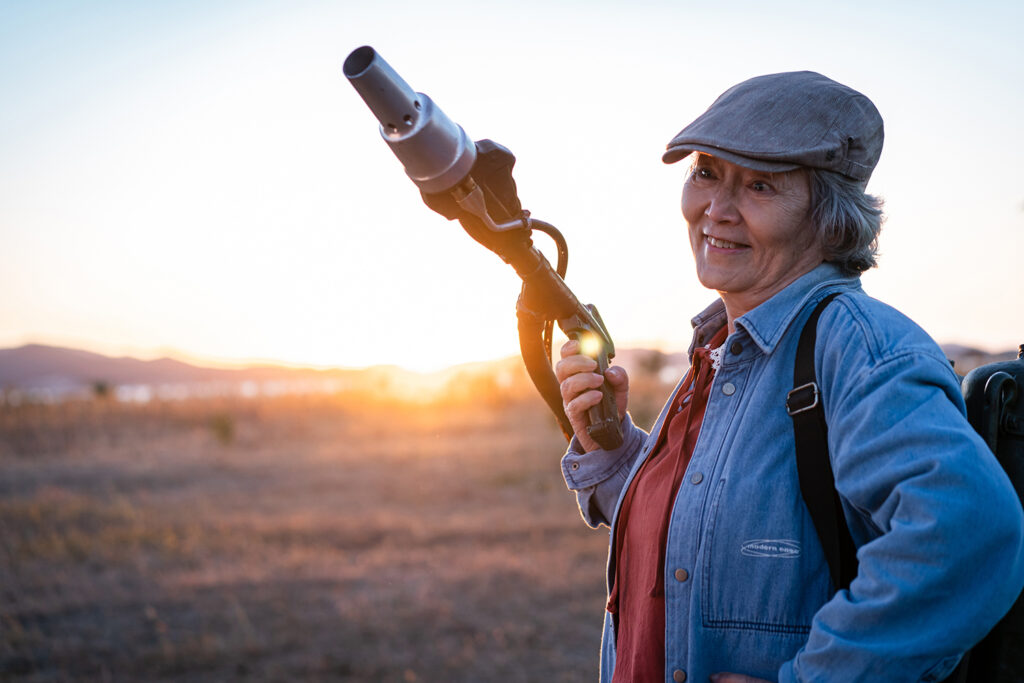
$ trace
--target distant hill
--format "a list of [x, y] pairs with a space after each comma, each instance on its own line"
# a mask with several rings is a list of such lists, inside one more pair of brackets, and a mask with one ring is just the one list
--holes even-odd
[[[0, 391], [21, 393], [29, 397], [50, 400], [93, 393], [98, 384], [118, 392], [117, 397], [128, 400], [146, 400], [154, 396], [207, 395], [229, 393], [277, 393], [370, 388], [395, 394], [411, 394], [471, 384], [485, 378], [503, 391], [521, 391], [528, 383], [520, 360], [514, 357], [487, 362], [466, 364], [431, 373], [418, 373], [391, 366], [380, 366], [363, 369], [332, 369], [324, 370], [267, 365], [232, 369], [203, 367], [168, 358], [147, 361], [129, 357], [112, 357], [83, 350], [34, 344], [0, 350]], [[647, 349], [620, 349], [614, 362], [626, 368], [633, 377], [658, 377], [663, 383], [674, 384], [689, 366], [685, 353], [668, 353]], [[987, 363], [1016, 358], [1016, 351], [992, 354], [966, 346], [949, 344], [942, 347], [960, 374]]]
[[77, 385], [90, 385], [98, 380], [114, 384], [151, 384], [208, 381], [230, 377], [234, 372], [195, 366], [168, 358], [146, 361], [128, 357], [110, 357], [82, 350], [33, 344], [11, 349], [0, 349], [0, 386], [23, 388]]
[[1018, 355], [1018, 350], [1009, 350], [995, 353], [991, 353], [967, 346], [956, 344], [941, 344], [940, 346], [947, 357], [954, 362], [954, 368], [958, 374], [965, 375], [975, 368], [992, 363], [1016, 359]]
[[83, 350], [34, 344], [10, 349], [0, 349], [0, 386], [25, 387], [74, 384], [91, 384], [96, 381], [103, 381], [113, 384], [149, 384], [281, 379], [305, 376], [340, 376], [360, 371], [344, 370], [321, 370], [268, 365], [232, 369], [203, 367], [168, 358], [147, 361], [129, 357], [111, 357]]
[[175, 399], [197, 396], [240, 395], [246, 396], [288, 393], [331, 393], [350, 390], [413, 399], [426, 398], [440, 391], [466, 394], [476, 388], [500, 387], [501, 391], [522, 393], [529, 382], [518, 358], [463, 364], [435, 372], [420, 373], [393, 366], [379, 366], [357, 369], [321, 369], [267, 365], [232, 368], [205, 367], [167, 358], [146, 361], [129, 357], [112, 357], [78, 349], [31, 344], [15, 348], [0, 349], [0, 403], [6, 394], [9, 400], [51, 401], [92, 396], [101, 387], [123, 401], [147, 401], [154, 398]]
[[[129, 357], [111, 357], [83, 350], [34, 344], [0, 350], [0, 390], [20, 392], [29, 396], [56, 399], [71, 395], [91, 393], [99, 383], [113, 389], [128, 387], [160, 387], [177, 395], [199, 393], [230, 393], [235, 389], [247, 387], [256, 392], [261, 385], [276, 384], [280, 389], [286, 385], [308, 385], [312, 382], [332, 382], [334, 386], [349, 384], [357, 378], [369, 374], [370, 370], [322, 370], [276, 366], [258, 366], [234, 369], [203, 367], [168, 358], [147, 361]], [[211, 392], [211, 386], [220, 386], [219, 390]]]

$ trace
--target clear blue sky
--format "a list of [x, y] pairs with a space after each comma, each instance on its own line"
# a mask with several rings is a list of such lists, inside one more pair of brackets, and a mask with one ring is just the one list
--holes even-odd
[[908, 313], [936, 338], [1002, 350], [1024, 341], [1024, 185], [1022, 178], [1024, 99], [1024, 2], [937, 3], [435, 2], [274, 2], [4, 2], [0, 12], [0, 347], [35, 341], [150, 357], [168, 352], [202, 359], [257, 359], [344, 366], [390, 363], [426, 368], [517, 353], [514, 307], [519, 283], [506, 265], [421, 204], [414, 188], [378, 136], [375, 121], [340, 73], [345, 55], [360, 44], [371, 44], [417, 89], [427, 93], [475, 138], [492, 137], [516, 152], [519, 191], [527, 209], [563, 229], [571, 250], [569, 283], [581, 298], [598, 304], [619, 346], [686, 347], [689, 317], [712, 298], [695, 280], [678, 204], [682, 170], [659, 162], [664, 143], [727, 87], [754, 74], [813, 69], [861, 90], [874, 100], [886, 120], [887, 146], [870, 188], [889, 203], [880, 268], [864, 277], [869, 292]]

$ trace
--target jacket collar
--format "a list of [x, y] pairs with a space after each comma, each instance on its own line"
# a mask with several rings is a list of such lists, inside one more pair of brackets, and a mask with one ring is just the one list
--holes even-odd
[[[839, 291], [861, 290], [859, 275], [845, 275], [840, 268], [831, 263], [822, 263], [755, 308], [735, 320], [736, 329], [745, 331], [765, 354], [770, 354], [778, 344], [787, 329], [809, 301], [821, 298], [826, 292]], [[724, 302], [719, 298], [691, 320], [695, 333], [689, 351], [690, 356], [696, 347], [704, 344], [727, 320]]]

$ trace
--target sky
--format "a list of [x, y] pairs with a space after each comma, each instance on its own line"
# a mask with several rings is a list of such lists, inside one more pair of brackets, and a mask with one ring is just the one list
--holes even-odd
[[[581, 301], [597, 304], [617, 346], [683, 350], [689, 345], [689, 319], [715, 297], [697, 282], [678, 204], [684, 169], [660, 162], [664, 144], [729, 86], [757, 74], [806, 69], [817, 71], [868, 94], [885, 118], [886, 146], [868, 189], [887, 200], [879, 267], [863, 276], [866, 291], [905, 312], [937, 340], [1003, 351], [1024, 342], [1024, 189], [1020, 160], [1024, 155], [1024, 2], [697, 3], [676, 1], [362, 2], [290, 1], [65, 2], [0, 2], [0, 348], [40, 342], [147, 359], [164, 355], [213, 363], [262, 361], [340, 367], [392, 364], [423, 370], [517, 354], [515, 307], [520, 282], [510, 268], [448, 221], [429, 211], [378, 133], [376, 121], [341, 73], [347, 53], [367, 43], [476, 139], [493, 138], [517, 155], [515, 174], [523, 206], [564, 233], [570, 253], [567, 281]], [[554, 262], [554, 247], [540, 234], [535, 240]]]

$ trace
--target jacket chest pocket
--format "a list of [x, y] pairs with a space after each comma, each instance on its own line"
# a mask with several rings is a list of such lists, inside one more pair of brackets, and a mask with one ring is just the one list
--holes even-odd
[[770, 487], [733, 478], [719, 480], [712, 500], [703, 541], [701, 601], [703, 627], [803, 636], [809, 633], [814, 614], [830, 597], [831, 584], [826, 563], [811, 520], [805, 511], [798, 490], [794, 498], [788, 486]]

